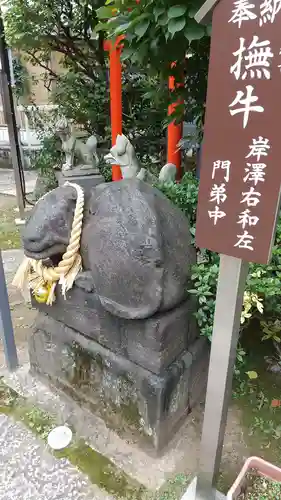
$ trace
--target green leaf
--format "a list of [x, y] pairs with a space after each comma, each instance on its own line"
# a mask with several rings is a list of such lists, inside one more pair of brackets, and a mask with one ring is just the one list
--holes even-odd
[[139, 24], [146, 19], [150, 18], [151, 16], [151, 14], [149, 13], [142, 13], [144, 14], [139, 15], [130, 21], [130, 23], [131, 27], [136, 26], [138, 24]]
[[150, 20], [147, 20], [143, 22], [137, 25], [136, 25], [134, 30], [136, 35], [140, 38], [142, 38], [146, 32], [150, 24]]
[[155, 37], [151, 42], [150, 46], [153, 51], [156, 51], [158, 49], [159, 41], [157, 37]]
[[187, 25], [185, 30], [184, 33], [185, 38], [190, 42], [200, 39], [205, 35], [205, 29], [201, 26], [194, 20], [190, 20]]
[[211, 24], [206, 27], [206, 32], [208, 36], [211, 36], [212, 32], [212, 25]]
[[198, 10], [198, 7], [193, 7], [188, 11], [188, 15], [190, 18], [194, 18], [194, 17]]
[[168, 13], [168, 17], [169, 19], [178, 18], [182, 16], [186, 13], [187, 7], [188, 6], [181, 5], [177, 5], [169, 8]]
[[166, 31], [165, 34], [166, 43], [169, 39], [170, 38], [172, 38], [172, 36], [170, 32], [168, 31]]
[[113, 17], [113, 11], [112, 13], [113, 8], [109, 6], [102, 6], [96, 10], [96, 14], [99, 19], [107, 19]]
[[182, 17], [183, 18], [170, 19], [168, 25], [168, 31], [173, 35], [178, 32], [182, 31], [185, 26], [186, 22], [186, 19]]
[[163, 7], [156, 7], [153, 9], [153, 13], [156, 21], [158, 20], [159, 16], [163, 14], [164, 12], [165, 14], [165, 8]]
[[253, 380], [258, 378], [258, 376], [257, 372], [253, 371], [249, 371], [245, 373], [248, 375], [248, 376], [250, 380]]
[[95, 33], [96, 33], [100, 31], [107, 31], [108, 27], [108, 23], [106, 22], [101, 23], [101, 22], [95, 27], [94, 32]]
[[161, 15], [158, 20], [158, 24], [161, 26], [165, 26], [168, 22], [168, 18], [166, 14], [167, 13], [165, 13]]
[[127, 47], [123, 49], [121, 55], [122, 60], [124, 61], [128, 59], [133, 55], [134, 51], [134, 49], [129, 47]]
[[120, 26], [119, 26], [113, 31], [113, 35], [116, 36], [117, 34], [117, 36], [122, 34], [126, 32], [127, 29], [130, 25], [130, 23], [126, 23], [124, 24], [120, 24]]

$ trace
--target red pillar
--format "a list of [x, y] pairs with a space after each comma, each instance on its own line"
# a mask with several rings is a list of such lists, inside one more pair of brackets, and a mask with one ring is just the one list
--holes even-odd
[[[112, 147], [116, 142], [117, 134], [122, 134], [122, 72], [120, 56], [121, 50], [120, 41], [123, 37], [118, 37], [113, 46], [111, 42], [105, 42], [105, 50], [109, 50], [110, 74], [110, 106], [111, 120], [112, 142]], [[122, 173], [119, 165], [112, 165], [112, 180], [117, 181], [122, 179]]]
[[[177, 124], [173, 122], [168, 125], [168, 133], [167, 156], [167, 162], [175, 164], [177, 171], [177, 180], [180, 180], [182, 174], [181, 169], [181, 165], [182, 155], [181, 150], [179, 150], [178, 144], [182, 137], [183, 131], [183, 123]], [[175, 87], [175, 79], [172, 75], [169, 78], [169, 89], [174, 91]], [[170, 105], [168, 109], [168, 114], [170, 115], [173, 113], [180, 101], [179, 101]]]

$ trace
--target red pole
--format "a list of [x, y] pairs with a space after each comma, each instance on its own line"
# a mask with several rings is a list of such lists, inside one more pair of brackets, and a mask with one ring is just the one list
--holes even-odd
[[[182, 175], [181, 168], [181, 164], [182, 156], [181, 151], [178, 146], [179, 141], [182, 139], [183, 129], [183, 123], [177, 124], [173, 122], [168, 125], [168, 134], [167, 157], [167, 162], [172, 163], [176, 166], [177, 170], [177, 180], [181, 180], [180, 179]], [[168, 115], [171, 115], [175, 110], [177, 106], [180, 102], [173, 103], [169, 106], [168, 111]], [[174, 91], [175, 87], [175, 79], [172, 75], [169, 78], [169, 89]]]
[[[105, 42], [105, 50], [109, 50], [110, 66], [110, 106], [111, 120], [112, 142], [112, 146], [115, 146], [117, 135], [122, 133], [122, 72], [120, 56], [121, 52], [120, 40], [123, 38], [119, 36], [113, 46], [111, 42]], [[112, 165], [112, 180], [117, 181], [122, 179], [122, 173], [119, 165]]]

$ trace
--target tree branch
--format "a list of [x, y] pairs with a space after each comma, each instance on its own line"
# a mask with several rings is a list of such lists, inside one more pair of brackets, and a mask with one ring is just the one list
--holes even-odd
[[[86, 58], [82, 50], [78, 47], [78, 43], [75, 44], [73, 37], [71, 37], [69, 33], [69, 29], [61, 22], [61, 19], [57, 19], [58, 24], [60, 29], [63, 33], [65, 38], [65, 41], [58, 37], [56, 38], [52, 37], [55, 44], [56, 43], [60, 43], [58, 50], [63, 52], [66, 55], [82, 69], [84, 73], [85, 73], [92, 78], [94, 77], [94, 73], [92, 69], [92, 65], [88, 65], [84, 62]], [[64, 48], [62, 49], [61, 44]], [[84, 38], [84, 42], [86, 41]]]
[[58, 44], [56, 50], [61, 53], [68, 57], [74, 63], [78, 69], [82, 70], [89, 78], [93, 80], [94, 78], [94, 73], [92, 69], [93, 65], [88, 65], [83, 62], [85, 59], [85, 57], [81, 50], [80, 52], [79, 50], [80, 54], [74, 53], [78, 52], [75, 46], [75, 50], [71, 50], [71, 49], [68, 45], [61, 42], [61, 44]]
[[36, 64], [49, 73], [52, 77], [56, 79], [58, 78], [58, 74], [57, 74], [49, 67], [41, 61], [39, 57], [35, 55], [32, 51], [28, 51], [27, 49], [26, 54], [28, 55], [33, 59]]

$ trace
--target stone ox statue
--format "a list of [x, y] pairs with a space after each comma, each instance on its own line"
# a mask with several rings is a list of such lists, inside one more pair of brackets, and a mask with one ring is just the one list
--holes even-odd
[[[59, 293], [52, 307], [34, 303], [40, 311], [30, 343], [30, 357], [32, 369], [46, 376], [61, 387], [72, 387], [83, 400], [94, 401], [98, 412], [107, 422], [112, 418], [111, 405], [116, 416], [119, 407], [122, 424], [146, 435], [158, 450], [173, 434], [173, 429], [199, 396], [202, 378], [207, 365], [204, 340], [198, 338], [194, 316], [194, 304], [186, 291], [189, 286], [191, 267], [196, 261], [195, 251], [192, 246], [187, 218], [158, 190], [138, 179], [127, 179], [119, 182], [102, 184], [94, 188], [86, 200], [81, 246], [83, 269], [64, 301]], [[30, 258], [58, 262], [68, 243], [75, 205], [75, 191], [68, 185], [48, 193], [34, 208], [24, 230], [24, 253]], [[121, 413], [124, 408], [133, 412], [129, 419], [127, 412]]]

